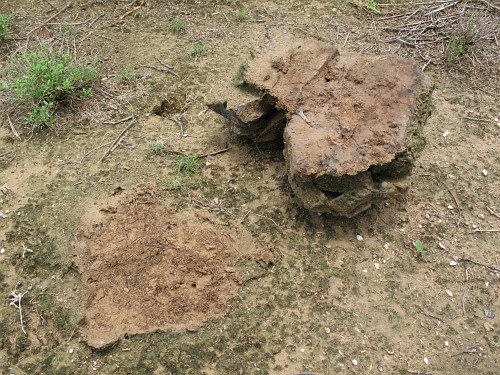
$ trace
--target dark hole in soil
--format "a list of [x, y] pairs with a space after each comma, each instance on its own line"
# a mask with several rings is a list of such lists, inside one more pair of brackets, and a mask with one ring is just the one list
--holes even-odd
[[327, 191], [325, 190], [321, 190], [324, 195], [329, 199], [334, 199], [340, 197], [344, 193], [336, 192]]

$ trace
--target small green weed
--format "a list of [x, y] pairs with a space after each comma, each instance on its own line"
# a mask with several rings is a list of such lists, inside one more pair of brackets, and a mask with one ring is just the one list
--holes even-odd
[[426, 251], [424, 245], [420, 240], [417, 240], [413, 242], [415, 247], [419, 257], [425, 255]]
[[233, 80], [233, 85], [236, 86], [240, 86], [242, 83], [243, 85], [243, 80], [245, 73], [248, 68], [248, 64], [246, 63], [244, 63], [239, 66], [239, 67]]
[[451, 64], [457, 61], [461, 55], [463, 55], [465, 51], [465, 46], [460, 43], [460, 42], [456, 40], [452, 40], [448, 43], [448, 47], [446, 53], [446, 61]]
[[204, 44], [200, 42], [195, 42], [197, 43], [192, 44], [190, 48], [189, 48], [187, 52], [188, 56], [192, 58], [202, 55], [206, 52], [207, 48]]
[[163, 155], [165, 152], [165, 147], [163, 142], [159, 140], [151, 142], [148, 145], [148, 153], [152, 155]]
[[235, 19], [239, 22], [241, 22], [245, 20], [249, 17], [249, 13], [248, 11], [240, 10], [235, 15]]
[[178, 174], [182, 174], [186, 176], [191, 176], [197, 173], [201, 170], [201, 160], [196, 156], [190, 156], [184, 155], [179, 157], [175, 163], [177, 172]]
[[54, 113], [59, 103], [68, 100], [89, 97], [92, 93], [90, 86], [97, 76], [97, 69], [81, 61], [77, 61], [73, 56], [60, 52], [53, 51], [46, 46], [34, 51], [26, 51], [12, 58], [6, 71], [7, 80], [2, 84], [11, 95], [12, 99], [28, 107], [28, 114], [25, 122], [36, 127], [49, 126], [55, 122]]
[[4, 41], [10, 34], [9, 27], [9, 17], [5, 16], [5, 15], [0, 13], [0, 43]]
[[174, 175], [166, 179], [165, 184], [168, 190], [184, 190], [188, 188], [198, 187], [201, 183], [199, 174], [202, 168], [202, 163], [200, 158], [193, 156], [181, 155], [174, 163]]
[[365, 5], [366, 8], [371, 11], [376, 13], [380, 13], [379, 9], [378, 9], [376, 4], [374, 0], [368, 0]]
[[182, 20], [175, 20], [171, 22], [169, 26], [169, 30], [174, 33], [180, 34], [185, 32], [186, 26], [186, 22]]
[[116, 76], [118, 83], [131, 83], [137, 79], [139, 75], [139, 74], [135, 69], [130, 67], [125, 67], [127, 68], [122, 69]]

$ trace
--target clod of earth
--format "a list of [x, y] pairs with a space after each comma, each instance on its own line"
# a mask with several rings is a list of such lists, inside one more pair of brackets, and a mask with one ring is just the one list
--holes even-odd
[[255, 142], [259, 147], [283, 143], [289, 182], [298, 200], [310, 211], [352, 217], [368, 209], [373, 203], [406, 191], [405, 176], [410, 174], [416, 160], [425, 146], [423, 128], [431, 112], [432, 87], [414, 61], [394, 55], [377, 56], [363, 55], [345, 51], [341, 53], [336, 47], [314, 39], [296, 38], [289, 34], [281, 34], [272, 39], [264, 46], [258, 48], [244, 75], [244, 88], [260, 93], [260, 98], [228, 109], [226, 102], [209, 104], [209, 108], [227, 118], [232, 131]]

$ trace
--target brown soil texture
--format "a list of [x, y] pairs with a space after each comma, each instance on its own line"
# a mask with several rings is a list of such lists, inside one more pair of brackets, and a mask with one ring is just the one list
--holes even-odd
[[[493, 1], [472, 0], [444, 3], [375, 2], [380, 14], [369, 10], [360, 2], [320, 0], [306, 2], [297, 0], [197, 1], [0, 0], [0, 12], [9, 16], [11, 35], [0, 43], [0, 299], [0, 373], [48, 375], [127, 374], [181, 375], [402, 374], [412, 373], [497, 375], [499, 366], [500, 268], [498, 248], [500, 223], [500, 128], [498, 47], [500, 16]], [[221, 100], [236, 104], [248, 103], [256, 97], [234, 85], [242, 66], [251, 61], [255, 46], [265, 46], [281, 31], [337, 45], [340, 52], [412, 57], [434, 84], [433, 113], [422, 130], [428, 145], [416, 162], [405, 193], [376, 204], [350, 220], [311, 212], [298, 205], [288, 179], [282, 151], [263, 150], [232, 135], [222, 117], [206, 109], [206, 104]], [[100, 77], [92, 87], [92, 96], [60, 103], [54, 126], [34, 131], [25, 123], [24, 103], [14, 104], [4, 86], [12, 56], [45, 45], [97, 63]], [[198, 156], [199, 165], [190, 175], [179, 173], [180, 158]], [[14, 289], [22, 296], [22, 312], [8, 299]], [[126, 126], [121, 142], [100, 162]], [[176, 32], [172, 25], [175, 20], [184, 21], [184, 30]], [[21, 139], [14, 136], [7, 114]], [[423, 252], [416, 249], [417, 240], [425, 246]]]
[[[85, 215], [82, 231], [74, 248], [83, 283], [81, 309], [84, 313], [80, 326], [82, 337], [92, 347], [101, 348], [127, 335], [170, 329], [187, 329], [193, 331], [209, 318], [223, 315], [228, 309], [228, 300], [235, 296], [238, 285], [258, 275], [250, 275], [252, 268], [245, 260], [256, 263], [253, 268], [259, 268], [257, 261], [265, 259], [267, 263], [272, 263], [272, 253], [257, 253], [252, 237], [245, 228], [234, 223], [229, 226], [205, 212], [198, 212], [194, 215], [176, 211], [160, 201], [152, 188], [136, 188], [134, 193], [118, 202], [116, 206], [107, 205], [99, 210], [106, 214], [102, 221], [97, 222], [95, 213]], [[240, 272], [238, 267], [245, 263], [245, 269]]]

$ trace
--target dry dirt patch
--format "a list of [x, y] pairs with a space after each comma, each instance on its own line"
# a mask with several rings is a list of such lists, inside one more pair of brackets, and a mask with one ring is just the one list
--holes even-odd
[[[104, 220], [95, 222], [96, 215], [91, 213], [84, 219], [75, 250], [83, 284], [81, 311], [84, 316], [80, 323], [81, 333], [88, 344], [94, 347], [103, 347], [125, 335], [179, 328], [193, 330], [208, 318], [224, 314], [228, 307], [227, 300], [235, 295], [239, 285], [248, 280], [261, 275], [265, 270], [258, 265], [272, 263], [272, 254], [258, 252], [251, 235], [244, 227], [238, 224], [226, 224], [204, 212], [190, 213], [177, 211], [158, 198], [154, 190], [145, 188], [137, 190], [114, 205], [101, 208], [100, 212], [105, 214]], [[88, 222], [89, 215], [92, 221]]]

